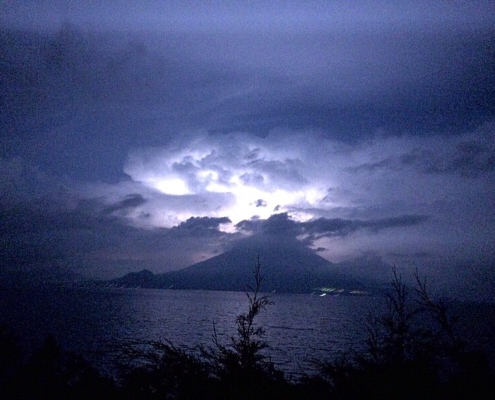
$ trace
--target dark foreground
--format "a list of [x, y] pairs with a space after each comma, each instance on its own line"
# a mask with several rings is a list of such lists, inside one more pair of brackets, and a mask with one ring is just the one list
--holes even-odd
[[7, 399], [295, 399], [495, 399], [495, 377], [489, 368], [486, 356], [469, 348], [456, 331], [455, 318], [449, 315], [443, 303], [431, 299], [426, 290], [426, 283], [417, 278], [417, 289], [409, 290], [395, 273], [390, 294], [386, 298], [386, 312], [380, 316], [370, 316], [365, 326], [368, 333], [363, 351], [343, 354], [340, 359], [332, 361], [314, 360], [319, 372], [296, 379], [288, 378], [276, 368], [264, 351], [270, 345], [264, 341], [263, 327], [256, 325], [256, 317], [270, 302], [270, 298], [259, 294], [262, 278], [259, 267], [255, 272], [255, 286], [252, 294], [248, 295], [248, 310], [236, 318], [237, 333], [226, 343], [220, 342], [215, 334], [211, 347], [182, 348], [171, 342], [135, 341], [116, 349], [121, 357], [114, 377], [104, 376], [81, 356], [65, 352], [52, 338], [47, 338], [43, 346], [29, 355], [23, 354], [18, 341], [5, 326], [0, 326], [0, 398]]

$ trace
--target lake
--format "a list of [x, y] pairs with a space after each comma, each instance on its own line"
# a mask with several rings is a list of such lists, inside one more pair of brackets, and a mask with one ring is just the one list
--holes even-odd
[[[227, 343], [229, 337], [235, 333], [235, 317], [248, 309], [246, 294], [240, 292], [99, 288], [34, 288], [30, 289], [4, 290], [0, 293], [0, 321], [6, 323], [12, 331], [22, 337], [26, 345], [39, 343], [48, 335], [52, 335], [65, 349], [81, 353], [104, 370], [109, 370], [113, 361], [108, 351], [108, 347], [133, 339], [170, 340], [176, 345], [194, 346], [198, 344], [211, 345], [214, 323], [221, 342]], [[266, 340], [270, 346], [269, 353], [276, 365], [285, 372], [296, 375], [313, 370], [311, 359], [333, 359], [352, 347], [359, 348], [365, 336], [364, 321], [369, 311], [379, 313], [384, 307], [383, 298], [368, 296], [321, 296], [302, 294], [271, 294], [272, 303], [259, 317], [258, 321], [266, 330]], [[495, 341], [495, 304], [454, 304], [455, 311], [463, 317], [465, 334], [492, 352]]]

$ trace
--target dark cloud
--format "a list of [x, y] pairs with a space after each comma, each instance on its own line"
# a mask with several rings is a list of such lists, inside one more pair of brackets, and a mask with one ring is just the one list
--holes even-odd
[[259, 230], [261, 225], [263, 222], [263, 220], [261, 220], [257, 217], [254, 217], [249, 220], [245, 220], [241, 221], [235, 225], [238, 230], [250, 233], [255, 232]]
[[413, 168], [423, 173], [430, 174], [454, 174], [466, 177], [475, 178], [495, 171], [495, 144], [493, 137], [495, 128], [491, 122], [482, 126], [482, 130], [469, 135], [461, 136], [457, 140], [449, 141], [444, 139], [442, 143], [425, 143], [431, 145], [422, 147], [416, 146], [400, 155], [392, 155], [375, 162], [364, 163], [348, 169], [353, 172], [367, 172], [371, 173], [385, 170], [400, 172], [407, 168]]
[[[129, 147], [140, 145], [154, 145], [168, 143], [178, 131], [203, 129], [211, 132], [224, 133], [241, 131], [263, 136], [280, 127], [292, 130], [321, 129], [327, 137], [356, 143], [380, 130], [390, 135], [442, 132], [446, 135], [462, 132], [495, 117], [495, 75], [493, 31], [481, 21], [479, 30], [471, 30], [454, 20], [449, 22], [452, 30], [438, 30], [433, 21], [425, 21], [424, 30], [414, 26], [357, 26], [350, 32], [320, 27], [304, 31], [261, 31], [257, 33], [218, 31], [174, 31], [146, 33], [103, 32], [75, 24], [45, 31], [4, 29], [0, 32], [2, 109], [0, 116], [4, 141], [2, 148], [4, 156], [21, 155], [61, 173], [65, 172], [86, 180], [115, 180], [123, 177], [121, 170]], [[279, 170], [280, 174], [290, 174], [291, 170]], [[56, 158], [47, 155], [57, 152]]]
[[231, 222], [228, 217], [215, 218], [203, 217], [192, 217], [183, 222], [179, 224], [178, 229], [190, 230], [197, 229], [216, 229], [222, 224], [226, 224]]
[[267, 204], [264, 200], [260, 199], [258, 199], [257, 201], [256, 199], [255, 206], [258, 207], [266, 207], [267, 205]]
[[240, 176], [240, 178], [245, 184], [254, 185], [263, 185], [265, 181], [264, 177], [259, 174], [245, 173]]
[[286, 235], [292, 237], [296, 235], [298, 230], [298, 224], [289, 217], [287, 213], [282, 213], [278, 214], [275, 214], [271, 216], [260, 225], [260, 232], [265, 234], [280, 235]]
[[36, 202], [17, 203], [14, 207], [3, 207], [0, 212], [1, 270], [15, 270], [19, 268], [31, 268], [56, 269], [60, 267], [69, 268], [84, 275], [101, 276], [120, 276], [139, 265], [157, 272], [186, 266], [195, 261], [193, 250], [208, 254], [218, 248], [218, 243], [211, 242], [212, 238], [218, 239], [225, 235], [217, 230], [219, 225], [230, 222], [229, 218], [191, 218], [174, 229], [144, 229], [131, 226], [126, 216], [115, 212], [139, 206], [146, 201], [140, 196], [134, 195], [125, 198], [116, 204], [108, 207], [97, 200], [80, 200], [66, 195], [55, 200], [39, 198]]
[[426, 163], [425, 171], [429, 173], [452, 173], [459, 174], [463, 176], [471, 176], [475, 177], [482, 174], [495, 171], [495, 147], [494, 143], [482, 143], [477, 140], [471, 140], [458, 143], [453, 152], [447, 157], [438, 159], [433, 162]]
[[376, 162], [368, 163], [361, 164], [357, 166], [348, 168], [352, 172], [373, 172], [384, 169], [395, 170], [400, 170], [401, 166], [400, 164], [410, 165], [418, 158], [414, 155], [410, 154], [400, 156], [400, 163], [398, 164], [396, 159], [392, 157], [388, 157], [382, 160]]
[[386, 218], [370, 221], [362, 221], [362, 226], [374, 231], [378, 231], [384, 229], [399, 227], [405, 227], [412, 226], [426, 222], [430, 217], [425, 215], [404, 215], [396, 217]]
[[[476, 177], [491, 172], [495, 171], [495, 144], [490, 140], [486, 138], [476, 138], [462, 141], [456, 144], [452, 148], [440, 153], [426, 149], [415, 149], [410, 152], [400, 156], [396, 163], [396, 168], [407, 166], [413, 166], [422, 170], [423, 172], [433, 174], [457, 174], [467, 177]], [[387, 160], [389, 165], [393, 164], [393, 160]]]
[[[129, 40], [124, 34], [109, 34], [89, 33], [69, 25], [54, 33], [42, 33], [4, 30], [0, 32], [0, 46], [2, 57], [0, 68], [2, 78], [0, 82], [1, 102], [0, 120], [2, 124], [3, 156], [22, 155], [59, 173], [67, 173], [82, 180], [114, 180], [123, 178], [122, 169], [130, 145], [162, 143], [167, 142], [174, 131], [190, 125], [190, 113], [199, 106], [193, 99], [199, 96], [205, 100], [218, 90], [218, 86], [231, 79], [226, 71], [200, 67], [199, 61], [188, 60], [174, 39], [162, 41], [164, 49], [158, 51], [146, 40], [137, 36]], [[168, 126], [165, 137], [162, 126]]]
[[62, 263], [71, 265], [79, 263], [85, 254], [99, 248], [110, 230], [121, 234], [124, 227], [112, 218], [101, 218], [97, 210], [102, 207], [93, 202], [81, 202], [74, 207], [68, 209], [62, 198], [55, 202], [48, 199], [39, 199], [35, 202], [19, 203], [14, 207], [4, 208], [0, 214], [2, 243], [2, 268], [14, 268], [20, 266], [38, 267], [43, 266], [50, 268], [52, 264]]
[[308, 235], [313, 240], [319, 237], [342, 237], [347, 236], [359, 230], [365, 229], [371, 232], [379, 232], [386, 229], [399, 228], [417, 225], [423, 223], [429, 219], [429, 216], [419, 215], [404, 215], [402, 216], [371, 220], [359, 220], [331, 219], [320, 218], [309, 222], [300, 223], [302, 233]]
[[64, 231], [70, 229], [93, 229], [97, 224], [97, 215], [92, 213], [88, 213], [88, 208], [91, 208], [92, 202], [81, 204], [75, 209], [65, 209], [61, 203], [55, 203], [47, 199], [39, 200], [35, 202], [19, 203], [14, 206], [3, 208], [0, 216], [2, 233], [7, 234], [27, 234], [46, 233], [56, 231]]
[[281, 213], [273, 215], [266, 220], [256, 219], [242, 221], [235, 226], [241, 230], [253, 232], [260, 234], [285, 235], [289, 237], [294, 237], [300, 235], [304, 235], [310, 239], [308, 243], [320, 237], [345, 237], [359, 230], [365, 229], [374, 232], [379, 232], [383, 230], [397, 228], [413, 226], [421, 224], [427, 221], [430, 217], [422, 215], [406, 215], [388, 218], [369, 220], [354, 220], [337, 218], [333, 219], [321, 218], [305, 222], [299, 222], [295, 221], [286, 213]]
[[[279, 160], [270, 160], [260, 159], [248, 163], [247, 166], [258, 172], [269, 176], [272, 180], [277, 182], [282, 187], [293, 187], [293, 185], [304, 185], [308, 183], [307, 179], [300, 174], [299, 170], [300, 166], [298, 161], [289, 159]], [[257, 182], [261, 175], [257, 174], [254, 178], [245, 179], [246, 182]]]
[[146, 203], [147, 200], [140, 194], [130, 194], [122, 200], [115, 204], [105, 207], [104, 212], [108, 214], [111, 214], [117, 211], [123, 211], [135, 208]]
[[345, 236], [359, 229], [364, 227], [363, 221], [353, 220], [346, 220], [338, 218], [334, 219], [319, 218], [313, 221], [306, 223], [304, 223], [303, 228], [304, 232], [311, 235], [336, 236]]
[[298, 223], [290, 218], [290, 216], [286, 213], [279, 213], [271, 216], [267, 219], [253, 218], [249, 220], [244, 220], [236, 224], [236, 228], [242, 231], [257, 234], [261, 234], [285, 236], [292, 239], [300, 233], [301, 229]]

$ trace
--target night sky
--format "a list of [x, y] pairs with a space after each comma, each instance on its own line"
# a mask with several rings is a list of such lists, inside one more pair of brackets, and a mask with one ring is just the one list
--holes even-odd
[[0, 1], [0, 251], [2, 271], [72, 272], [91, 278], [115, 277], [145, 268], [157, 273], [175, 270], [219, 254], [249, 235], [277, 233], [277, 237], [300, 241], [334, 263], [366, 255], [412, 269], [418, 266], [438, 284], [495, 291], [495, 91], [495, 3], [491, 1], [304, 1], [223, 2], [219, 1]]

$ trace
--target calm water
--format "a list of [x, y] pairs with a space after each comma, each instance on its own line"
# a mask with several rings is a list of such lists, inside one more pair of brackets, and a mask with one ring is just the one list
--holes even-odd
[[[53, 335], [64, 348], [81, 353], [94, 362], [110, 364], [108, 358], [102, 357], [110, 344], [116, 344], [131, 339], [149, 339], [156, 340], [167, 338], [177, 345], [212, 344], [213, 323], [220, 338], [226, 343], [229, 336], [235, 334], [235, 317], [248, 309], [245, 293], [231, 292], [136, 289], [58, 288], [8, 291], [0, 292], [0, 321], [6, 322], [10, 328], [29, 343], [38, 343], [49, 334]], [[363, 322], [369, 310], [377, 311], [384, 305], [381, 297], [325, 297], [291, 294], [276, 294], [271, 296], [273, 303], [260, 316], [259, 321], [266, 329], [266, 339], [271, 347], [270, 354], [274, 362], [283, 370], [296, 375], [311, 368], [309, 358], [327, 359], [334, 358], [352, 346], [358, 347], [364, 337]], [[486, 344], [495, 342], [495, 306], [472, 306], [461, 312], [469, 318], [466, 328], [476, 340]]]

